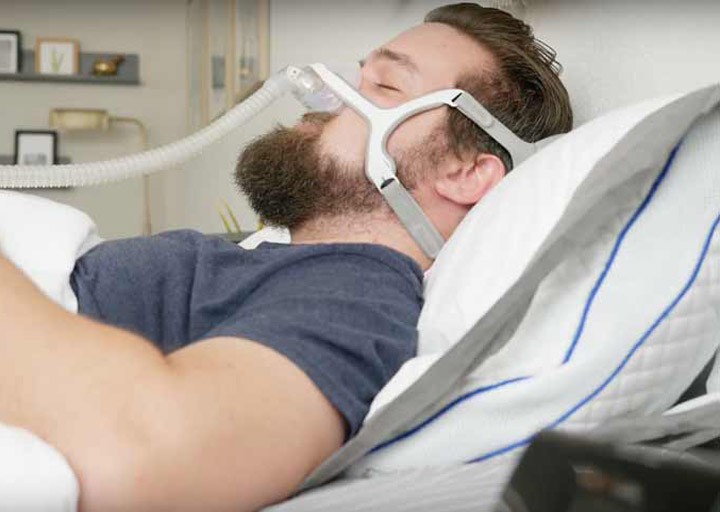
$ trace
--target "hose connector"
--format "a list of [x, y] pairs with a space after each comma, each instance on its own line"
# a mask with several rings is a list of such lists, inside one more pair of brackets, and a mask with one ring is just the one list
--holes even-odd
[[305, 67], [287, 66], [279, 75], [284, 75], [292, 85], [292, 92], [296, 99], [311, 111], [319, 111], [332, 112], [338, 110], [343, 106], [343, 102], [329, 89], [319, 75], [311, 67]]

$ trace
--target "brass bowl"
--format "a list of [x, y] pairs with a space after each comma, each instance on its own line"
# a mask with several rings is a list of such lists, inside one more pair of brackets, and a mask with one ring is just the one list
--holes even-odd
[[93, 64], [92, 74], [99, 76], [113, 76], [117, 75], [118, 69], [118, 65], [124, 60], [124, 56], [120, 55], [109, 58], [97, 58]]

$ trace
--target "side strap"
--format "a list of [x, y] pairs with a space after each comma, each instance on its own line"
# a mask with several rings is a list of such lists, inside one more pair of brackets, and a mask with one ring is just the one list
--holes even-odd
[[397, 178], [393, 177], [382, 184], [380, 191], [391, 208], [400, 220], [406, 229], [423, 251], [429, 258], [435, 259], [445, 243], [443, 238], [412, 196], [404, 187]]

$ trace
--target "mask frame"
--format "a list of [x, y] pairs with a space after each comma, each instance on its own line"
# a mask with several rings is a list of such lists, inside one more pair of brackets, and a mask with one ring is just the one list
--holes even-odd
[[537, 151], [536, 144], [523, 141], [487, 111], [473, 96], [461, 89], [448, 89], [432, 92], [392, 108], [379, 108], [343, 79], [331, 71], [323, 64], [317, 63], [309, 66], [338, 98], [365, 119], [369, 127], [369, 133], [366, 153], [365, 172], [368, 179], [375, 185], [409, 233], [427, 256], [434, 261], [445, 241], [442, 236], [412, 196], [396, 176], [396, 164], [387, 151], [387, 141], [391, 133], [406, 119], [419, 113], [443, 106], [448, 106], [459, 110], [508, 151], [514, 167]]

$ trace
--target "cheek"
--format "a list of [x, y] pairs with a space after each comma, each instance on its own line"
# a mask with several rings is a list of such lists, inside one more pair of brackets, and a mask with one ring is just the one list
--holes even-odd
[[407, 150], [415, 148], [422, 144], [425, 144], [428, 139], [438, 128], [443, 126], [446, 121], [446, 115], [443, 108], [438, 108], [418, 114], [408, 119], [395, 129], [391, 134], [387, 142], [388, 151], [392, 156]]
[[[339, 115], [325, 126], [320, 141], [320, 150], [321, 154], [333, 156], [337, 161], [349, 164], [360, 165], [364, 162], [369, 128], [367, 122], [350, 108], [345, 108]], [[390, 155], [396, 155], [425, 143], [434, 131], [446, 123], [446, 114], [444, 109], [438, 108], [418, 114], [406, 120], [392, 132], [388, 139], [387, 147]]]
[[342, 162], [355, 164], [362, 163], [364, 159], [369, 128], [365, 120], [349, 108], [345, 108], [339, 115], [325, 126], [320, 141], [320, 152], [334, 157]]

